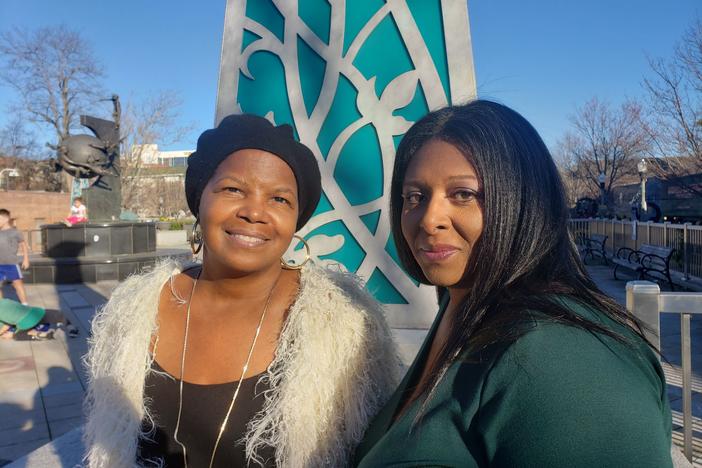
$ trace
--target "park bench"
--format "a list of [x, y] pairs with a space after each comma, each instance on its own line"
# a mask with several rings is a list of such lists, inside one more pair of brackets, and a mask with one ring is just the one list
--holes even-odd
[[583, 263], [586, 263], [588, 255], [593, 260], [596, 254], [601, 257], [605, 265], [607, 265], [607, 258], [605, 250], [605, 244], [608, 238], [607, 235], [594, 234], [589, 237], [582, 236], [581, 240]]
[[670, 273], [669, 263], [675, 249], [667, 247], [656, 246], [647, 244], [643, 244], [639, 250], [624, 247], [620, 248], [611, 260], [615, 265], [613, 272], [614, 278], [618, 280], [617, 271], [620, 266], [637, 272], [640, 280], [648, 277], [654, 279], [663, 279], [667, 281], [673, 291], [674, 287]]

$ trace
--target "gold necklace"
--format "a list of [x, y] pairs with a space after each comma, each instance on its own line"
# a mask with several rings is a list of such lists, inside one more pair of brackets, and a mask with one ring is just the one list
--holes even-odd
[[[216, 439], [208, 468], [212, 468], [218, 446], [224, 432], [235, 403], [256, 344], [274, 290], [281, 276], [279, 275], [268, 294], [250, 349], [239, 380], [237, 384], [230, 404]], [[196, 286], [202, 270], [200, 270], [194, 281], [189, 298], [186, 314], [186, 321], [182, 354], [181, 359], [181, 367], [179, 383], [179, 401], [178, 414], [174, 436], [174, 440], [182, 447], [184, 466], [187, 468], [187, 450], [184, 444], [178, 439], [178, 435], [183, 403], [183, 378], [185, 366], [185, 361], [189, 328], [191, 306]]]

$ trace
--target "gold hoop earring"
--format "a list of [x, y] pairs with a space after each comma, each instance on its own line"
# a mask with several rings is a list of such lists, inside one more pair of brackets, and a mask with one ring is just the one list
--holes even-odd
[[198, 220], [196, 220], [193, 226], [192, 233], [190, 239], [190, 244], [193, 255], [197, 255], [201, 250], [203, 246], [203, 237], [201, 228]]
[[304, 260], [301, 264], [297, 265], [293, 263], [293, 264], [288, 263], [281, 257], [280, 261], [281, 265], [284, 269], [293, 270], [299, 270], [303, 268], [306, 263], [311, 259], [311, 253], [309, 245], [304, 238], [298, 235], [293, 235], [293, 238], [295, 238], [302, 242], [305, 248], [306, 256]]

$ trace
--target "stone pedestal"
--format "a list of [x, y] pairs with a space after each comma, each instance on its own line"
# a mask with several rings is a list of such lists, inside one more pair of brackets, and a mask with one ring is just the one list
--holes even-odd
[[99, 223], [76, 224], [70, 227], [60, 224], [45, 225], [41, 227], [42, 237], [42, 256], [31, 259], [31, 267], [25, 274], [25, 281], [29, 283], [68, 283], [95, 282], [105, 280], [122, 280], [131, 275], [153, 266], [158, 260], [173, 257], [187, 261], [193, 256], [188, 249], [156, 249], [156, 227], [154, 223], [136, 222], [108, 222]]
[[60, 224], [45, 225], [41, 227], [42, 237], [42, 251], [45, 256], [52, 258], [81, 257], [99, 257], [156, 252], [156, 227], [154, 223], [136, 222], [106, 222], [104, 223], [80, 223], [70, 227]]

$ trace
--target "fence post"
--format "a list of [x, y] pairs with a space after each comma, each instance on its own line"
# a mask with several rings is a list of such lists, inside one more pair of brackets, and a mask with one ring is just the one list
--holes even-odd
[[687, 221], [683, 226], [683, 258], [684, 278], [687, 282], [690, 279], [689, 272], [690, 271], [689, 266], [688, 245], [689, 243], [689, 232], [688, 228], [689, 224]]
[[650, 236], [651, 226], [651, 220], [648, 220], [647, 223], [647, 237], [646, 242], [647, 244], [651, 244]]
[[637, 280], [627, 282], [626, 287], [626, 310], [645, 325], [644, 334], [649, 341], [656, 349], [660, 350], [660, 325], [659, 302], [660, 287], [654, 282]]
[[611, 219], [611, 229], [612, 247], [614, 253], [616, 250], [616, 241], [615, 226], [614, 219]]
[[669, 223], [668, 222], [664, 222], [663, 225], [663, 246], [666, 247], [667, 247], [667, 228]]
[[683, 402], [683, 431], [684, 453], [688, 460], [692, 461], [693, 450], [692, 449], [693, 436], [692, 405], [692, 389], [691, 344], [690, 323], [691, 315], [683, 313], [681, 316], [681, 346], [682, 374], [683, 386], [682, 390]]

